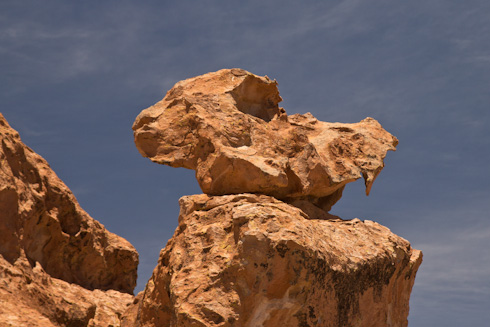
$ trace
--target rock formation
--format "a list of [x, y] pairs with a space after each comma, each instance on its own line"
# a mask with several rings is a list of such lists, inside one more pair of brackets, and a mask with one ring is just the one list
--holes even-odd
[[407, 241], [393, 234], [385, 227], [371, 221], [349, 220], [317, 220], [306, 215], [302, 210], [271, 197], [263, 195], [243, 194], [222, 196], [193, 195], [180, 198], [179, 227], [161, 254], [158, 265], [148, 283], [137, 310], [127, 322], [129, 326], [155, 326], [248, 326], [252, 327], [343, 326], [406, 326], [410, 293], [421, 258], [420, 251], [412, 249]]
[[266, 77], [260, 77], [240, 69], [225, 69], [179, 82], [169, 91], [163, 100], [140, 113], [133, 126], [135, 143], [141, 154], [155, 162], [176, 167], [183, 167], [196, 170], [196, 177], [204, 193], [214, 195], [257, 193], [269, 195], [285, 200], [306, 199], [327, 211], [340, 197], [345, 184], [356, 180], [362, 175], [365, 179], [367, 195], [375, 179], [383, 167], [383, 160], [388, 150], [395, 150], [398, 140], [383, 129], [376, 120], [369, 118], [355, 124], [328, 123], [319, 121], [310, 114], [287, 116], [285, 110], [277, 105], [281, 101], [276, 82]]
[[193, 169], [204, 194], [181, 197], [179, 224], [172, 238], [161, 252], [158, 263], [144, 291], [135, 297], [131, 294], [136, 282], [137, 253], [127, 241], [111, 233], [81, 209], [73, 195], [42, 158], [22, 143], [19, 136], [0, 114], [0, 326], [73, 327], [347, 327], [407, 326], [410, 293], [423, 254], [411, 248], [410, 243], [373, 221], [343, 220], [327, 212], [339, 200], [346, 184], [364, 176], [367, 194], [384, 165], [387, 150], [395, 150], [398, 141], [371, 117], [355, 124], [328, 123], [319, 121], [310, 114], [288, 116], [278, 104], [281, 100], [275, 81], [238, 69], [227, 69], [178, 82], [164, 99], [141, 113], [133, 125], [136, 146], [143, 155], [158, 163]]
[[420, 251], [412, 249], [409, 243], [375, 222], [356, 219], [345, 221], [326, 212], [341, 198], [344, 185], [364, 176], [367, 195], [375, 178], [380, 173], [387, 150], [395, 150], [398, 140], [383, 129], [377, 121], [369, 117], [357, 124], [326, 123], [318, 121], [310, 114], [289, 116], [277, 105], [281, 100], [275, 81], [238, 69], [227, 69], [178, 82], [167, 94], [164, 99], [141, 113], [133, 125], [136, 145], [142, 155], [157, 163], [193, 169], [204, 194], [184, 197], [180, 201], [179, 227], [160, 255], [160, 259], [143, 293], [123, 318], [123, 326], [225, 327], [390, 326], [407, 326], [410, 293], [422, 256]]
[[0, 255], [0, 326], [5, 327], [120, 327], [120, 318], [134, 300], [132, 295], [113, 290], [104, 291], [96, 289], [92, 291], [75, 284], [51, 277], [37, 261], [33, 268], [26, 259], [19, 258], [13, 265]]
[[0, 326], [117, 326], [118, 317], [133, 299], [132, 293], [136, 284], [138, 255], [132, 245], [124, 239], [107, 231], [104, 226], [90, 217], [79, 205], [72, 193], [50, 168], [46, 161], [22, 143], [18, 133], [10, 127], [4, 117], [0, 114], [0, 299]]

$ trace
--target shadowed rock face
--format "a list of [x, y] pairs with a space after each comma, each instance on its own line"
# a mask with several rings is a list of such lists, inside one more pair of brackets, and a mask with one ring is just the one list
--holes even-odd
[[132, 317], [126, 317], [126, 326], [130, 326], [136, 321], [142, 326], [152, 327], [163, 326], [193, 327], [204, 326], [296, 327], [301, 326], [407, 326], [410, 293], [422, 256], [420, 251], [412, 249], [409, 243], [375, 222], [356, 219], [347, 222], [339, 219], [318, 220], [297, 208], [269, 196], [248, 194], [222, 196], [197, 195], [184, 197], [180, 200], [179, 228], [160, 255], [159, 263], [147, 285], [144, 295]]
[[140, 113], [133, 126], [136, 145], [141, 154], [155, 162], [176, 167], [183, 167], [196, 170], [196, 177], [204, 193], [212, 195], [255, 193], [270, 195], [286, 201], [307, 200], [328, 211], [341, 196], [344, 185], [364, 176], [367, 195], [375, 179], [384, 166], [383, 161], [388, 150], [395, 150], [398, 140], [383, 129], [376, 120], [369, 118], [354, 124], [328, 123], [319, 121], [310, 114], [288, 116], [283, 108], [278, 107], [278, 103], [282, 100], [277, 89], [277, 83], [266, 77], [260, 77], [240, 69], [226, 69], [178, 82], [167, 94], [163, 100]]
[[10, 127], [4, 117], [0, 115], [0, 255], [13, 265], [18, 260], [26, 259], [33, 268], [38, 262], [45, 272], [51, 276], [90, 289], [115, 290], [131, 294], [136, 285], [138, 258], [138, 254], [131, 244], [124, 239], [107, 231], [103, 225], [93, 219], [81, 208], [70, 190], [56, 175], [45, 160], [23, 144], [17, 132]]

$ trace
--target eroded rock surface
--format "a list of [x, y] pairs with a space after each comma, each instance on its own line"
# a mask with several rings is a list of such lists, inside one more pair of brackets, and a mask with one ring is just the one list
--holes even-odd
[[22, 256], [17, 259], [13, 265], [0, 255], [0, 326], [5, 327], [120, 327], [120, 318], [133, 301], [133, 295], [112, 290], [105, 291], [99, 290], [88, 290], [80, 286], [52, 277], [46, 273], [38, 262], [32, 267], [26, 258]]
[[410, 293], [422, 256], [420, 251], [412, 249], [409, 243], [375, 222], [358, 220], [344, 221], [339, 219], [317, 220], [315, 216], [309, 217], [300, 209], [265, 195], [242, 194], [223, 196], [198, 195], [183, 197], [180, 201], [179, 225], [173, 237], [161, 252], [159, 262], [146, 287], [142, 301], [132, 307], [132, 314], [125, 318], [123, 325], [152, 327], [163, 326], [183, 327], [218, 326], [282, 327], [315, 326], [335, 327], [342, 326], [407, 326]]
[[120, 326], [120, 318], [134, 298], [131, 294], [136, 284], [138, 259], [138, 254], [131, 244], [124, 239], [107, 231], [104, 226], [90, 217], [79, 205], [72, 193], [50, 168], [46, 161], [22, 143], [18, 133], [10, 127], [4, 117], [0, 115], [0, 326], [32, 327], [116, 327]]
[[124, 239], [106, 230], [103, 225], [90, 217], [79, 205], [73, 194], [51, 169], [46, 161], [23, 143], [18, 133], [10, 127], [4, 117], [0, 113], [0, 216], [0, 253], [8, 262], [14, 263], [23, 253], [33, 267], [37, 261], [50, 276], [91, 289], [114, 290], [131, 293], [136, 285], [138, 258], [138, 254], [132, 245]]
[[328, 123], [319, 121], [310, 114], [287, 116], [285, 110], [277, 105], [281, 101], [276, 82], [266, 77], [261, 77], [240, 69], [226, 69], [178, 82], [167, 94], [163, 100], [140, 113], [133, 126], [136, 146], [142, 155], [157, 163], [194, 169], [200, 186], [204, 193], [212, 195], [255, 193], [270, 195], [285, 200], [305, 199], [328, 211], [340, 197], [345, 184], [364, 176], [367, 194], [372, 184], [384, 165], [383, 160], [388, 150], [395, 150], [398, 140], [383, 129], [376, 120], [369, 118], [354, 124]]

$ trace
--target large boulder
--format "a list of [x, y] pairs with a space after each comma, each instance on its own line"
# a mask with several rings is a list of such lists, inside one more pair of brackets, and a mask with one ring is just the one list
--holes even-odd
[[162, 100], [139, 114], [133, 125], [136, 146], [142, 155], [157, 163], [196, 170], [196, 177], [203, 192], [212, 195], [255, 193], [270, 195], [287, 201], [307, 200], [328, 211], [341, 196], [344, 185], [364, 176], [367, 195], [375, 179], [383, 167], [383, 160], [388, 150], [395, 150], [398, 140], [382, 128], [376, 120], [369, 118], [354, 124], [329, 123], [319, 121], [310, 114], [289, 116], [277, 105], [281, 101], [276, 82], [267, 77], [261, 77], [240, 69], [225, 69], [189, 79], [177, 83]]
[[10, 265], [25, 258], [34, 268], [38, 263], [46, 273], [55, 278], [79, 285], [87, 289], [115, 290], [132, 294], [137, 277], [138, 253], [128, 241], [106, 230], [103, 225], [92, 218], [80, 207], [73, 194], [51, 169], [47, 162], [23, 143], [15, 130], [10, 127], [4, 117], [0, 114], [0, 254]]
[[130, 311], [123, 321], [123, 326], [219, 327], [275, 327], [320, 326], [324, 327], [353, 326], [364, 327], [393, 326], [400, 327], [407, 326], [410, 294], [417, 270], [422, 260], [421, 252], [413, 249], [406, 240], [392, 233], [389, 229], [371, 221], [331, 219], [325, 220], [307, 214], [298, 208], [265, 195], [242, 194], [223, 196], [196, 195], [183, 197], [180, 201], [179, 225], [173, 237], [161, 252], [159, 261], [146, 287], [143, 297]]

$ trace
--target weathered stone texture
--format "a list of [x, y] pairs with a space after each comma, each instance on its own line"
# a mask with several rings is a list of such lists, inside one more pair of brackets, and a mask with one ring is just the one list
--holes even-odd
[[416, 272], [422, 260], [421, 252], [411, 248], [409, 243], [375, 222], [357, 220], [344, 221], [339, 219], [317, 220], [295, 207], [268, 196], [243, 194], [241, 195], [215, 196], [198, 195], [183, 197], [180, 201], [179, 225], [173, 237], [161, 252], [159, 262], [132, 317], [126, 317], [125, 323], [130, 326], [137, 320], [136, 326], [154, 327], [161, 326], [207, 326], [293, 327], [304, 326], [406, 326], [409, 307], [409, 298]]
[[70, 327], [407, 327], [410, 293], [423, 255], [403, 239], [373, 221], [343, 220], [327, 212], [341, 197], [345, 185], [361, 177], [365, 180], [367, 194], [384, 165], [385, 152], [395, 149], [399, 141], [371, 117], [354, 124], [320, 122], [310, 114], [288, 116], [278, 104], [281, 100], [275, 81], [238, 69], [226, 69], [178, 82], [167, 94], [164, 99], [141, 113], [133, 125], [136, 146], [142, 155], [160, 164], [193, 169], [204, 194], [181, 197], [178, 229], [161, 252], [158, 263], [144, 291], [135, 297], [131, 295], [136, 283], [137, 252], [126, 240], [109, 232], [82, 210], [71, 192], [50, 168], [46, 161], [22, 143], [17, 132], [0, 116], [0, 326]]
[[157, 265], [141, 299], [125, 315], [122, 326], [223, 327], [314, 327], [349, 327], [407, 326], [409, 299], [417, 270], [422, 260], [422, 253], [411, 248], [409, 243], [375, 222], [355, 220], [345, 221], [327, 212], [341, 197], [346, 184], [363, 176], [368, 195], [374, 181], [384, 166], [384, 159], [388, 150], [395, 150], [399, 141], [371, 117], [354, 124], [320, 122], [310, 114], [288, 116], [277, 104], [281, 101], [276, 82], [240, 69], [226, 69], [178, 82], [167, 94], [164, 99], [139, 114], [133, 126], [136, 145], [142, 155], [157, 163], [196, 170], [196, 177], [205, 195], [182, 197], [179, 225], [173, 237], [162, 251]]
[[305, 199], [328, 211], [339, 198], [345, 185], [363, 176], [366, 183], [366, 192], [369, 193], [373, 182], [384, 166], [383, 161], [388, 150], [395, 150], [398, 140], [383, 129], [376, 120], [369, 118], [354, 124], [328, 123], [319, 121], [310, 114], [287, 116], [285, 110], [277, 105], [281, 101], [276, 82], [266, 77], [261, 77], [240, 69], [226, 69], [178, 82], [167, 94], [163, 100], [140, 113], [133, 126], [136, 145], [142, 155], [157, 163], [196, 170], [196, 177], [204, 193], [212, 195], [255, 193], [270, 195], [285, 200]]
[[46, 273], [38, 262], [32, 267], [26, 258], [21, 256], [12, 264], [0, 256], [0, 326], [5, 327], [120, 327], [120, 318], [134, 300], [132, 295], [112, 290], [105, 291], [99, 290], [88, 290], [80, 286], [52, 277]]
[[33, 267], [38, 262], [49, 275], [91, 289], [113, 289], [131, 294], [136, 284], [138, 259], [138, 254], [131, 244], [124, 239], [107, 231], [104, 226], [90, 217], [79, 205], [73, 194], [51, 169], [46, 161], [23, 143], [15, 130], [10, 127], [4, 117], [0, 113], [0, 216], [0, 255], [13, 264], [23, 253]]

